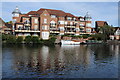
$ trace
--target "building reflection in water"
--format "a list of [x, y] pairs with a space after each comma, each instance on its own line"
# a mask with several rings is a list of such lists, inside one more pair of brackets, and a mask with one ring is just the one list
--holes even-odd
[[90, 66], [93, 65], [93, 62], [96, 61], [102, 60], [113, 56], [119, 57], [118, 56], [120, 48], [119, 45], [115, 45], [106, 46], [108, 45], [103, 46], [99, 45], [66, 45], [62, 46], [58, 45], [52, 46], [26, 46], [24, 45], [20, 47], [13, 48], [13, 52], [15, 52], [11, 55], [13, 55], [13, 68], [16, 72], [16, 74], [20, 73], [22, 71], [26, 73], [29, 72], [36, 72], [37, 74], [41, 74], [46, 73], [46, 75], [50, 73], [57, 74], [59, 73], [57, 72], [63, 72], [59, 74], [63, 75], [65, 72], [69, 72], [71, 70], [80, 70], [83, 66], [85, 70], [86, 69]]
[[37, 47], [38, 48], [30, 47], [23, 46], [19, 49], [20, 48], [15, 49], [14, 54], [14, 59], [16, 60], [13, 60], [15, 64], [14, 63], [14, 68], [19, 71], [20, 69], [24, 69], [25, 66], [28, 70], [32, 68], [37, 71], [38, 71], [42, 72], [46, 70], [53, 69], [56, 71], [64, 70], [66, 68], [73, 65], [77, 65], [79, 64], [87, 66], [90, 62], [90, 53], [88, 49], [85, 45], [79, 46], [72, 45], [70, 46], [62, 46], [56, 45], [56, 46], [51, 48], [47, 46]]

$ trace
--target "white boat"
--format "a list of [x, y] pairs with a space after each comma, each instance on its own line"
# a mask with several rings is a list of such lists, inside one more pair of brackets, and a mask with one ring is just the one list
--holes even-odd
[[61, 40], [61, 44], [64, 45], [80, 45], [80, 42], [78, 41], [64, 40]]

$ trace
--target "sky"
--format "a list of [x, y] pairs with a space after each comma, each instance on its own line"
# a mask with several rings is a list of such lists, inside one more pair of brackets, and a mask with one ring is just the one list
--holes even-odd
[[18, 6], [21, 12], [22, 13], [26, 13], [30, 11], [35, 11], [40, 9], [41, 8], [53, 9], [62, 10], [68, 13], [71, 13], [76, 16], [85, 16], [86, 12], [89, 12], [90, 16], [91, 14], [92, 20], [92, 27], [96, 26], [95, 25], [95, 21], [107, 21], [109, 25], [112, 25], [116, 27], [118, 26], [118, 2], [2, 2], [2, 18], [5, 22], [13, 20], [12, 19], [12, 11], [16, 8], [14, 7]]

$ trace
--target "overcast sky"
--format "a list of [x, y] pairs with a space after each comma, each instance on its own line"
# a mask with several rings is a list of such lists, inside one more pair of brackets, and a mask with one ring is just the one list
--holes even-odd
[[118, 2], [2, 2], [2, 19], [6, 22], [12, 20], [12, 14], [11, 14], [13, 10], [14, 10], [16, 6], [18, 6], [21, 12], [22, 13], [26, 13], [30, 11], [39, 10], [40, 8], [55, 9], [62, 10], [66, 12], [71, 13], [77, 16], [85, 16], [86, 12], [89, 12], [90, 16], [91, 14], [92, 19], [93, 23], [92, 21], [92, 26], [94, 26], [95, 22], [96, 21], [107, 21], [109, 25], [118, 26]]

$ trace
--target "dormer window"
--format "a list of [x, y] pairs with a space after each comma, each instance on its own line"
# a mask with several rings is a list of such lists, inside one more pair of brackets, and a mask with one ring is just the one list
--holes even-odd
[[32, 15], [29, 15], [30, 18]]
[[44, 14], [44, 16], [47, 16], [47, 14]]
[[84, 21], [84, 19], [82, 18], [80, 18], [80, 21]]
[[56, 15], [51, 15], [51, 18], [56, 18]]
[[73, 18], [74, 22], [76, 19], [77, 18]]
[[28, 24], [30, 23], [29, 20], [24, 20], [26, 21], [23, 23]]
[[67, 20], [72, 20], [72, 18], [71, 17], [67, 17]]

